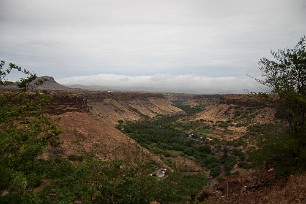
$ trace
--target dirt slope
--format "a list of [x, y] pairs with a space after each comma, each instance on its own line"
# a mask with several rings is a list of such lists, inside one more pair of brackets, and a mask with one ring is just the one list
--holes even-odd
[[[161, 160], [144, 148], [139, 146], [136, 142], [125, 135], [115, 128], [118, 120], [136, 120], [148, 117], [153, 117], [158, 114], [175, 114], [181, 112], [181, 110], [171, 105], [171, 102], [159, 95], [144, 95], [135, 93], [135, 95], [131, 94], [126, 95], [103, 93], [96, 94], [89, 96], [90, 93], [59, 93], [54, 95], [53, 103], [48, 108], [48, 112], [57, 122], [62, 131], [59, 136], [61, 143], [59, 147], [49, 149], [51, 154], [57, 154], [63, 157], [68, 157], [72, 155], [84, 155], [93, 156], [100, 159], [105, 160], [117, 158], [118, 159], [130, 159], [140, 161], [147, 161], [152, 160], [161, 166], [165, 166]], [[46, 158], [49, 153], [45, 153]]]
[[227, 178], [220, 181], [219, 187], [217, 191], [212, 191], [203, 193], [202, 196], [204, 198], [208, 196], [208, 199], [204, 203], [211, 204], [220, 204], [224, 203], [233, 204], [273, 204], [277, 203], [281, 204], [302, 203], [306, 203], [306, 172], [290, 176], [287, 181], [285, 178], [280, 178], [276, 177], [273, 171], [266, 171], [258, 171], [251, 174], [245, 177], [233, 176]]
[[117, 124], [117, 120], [138, 120], [144, 118], [150, 118], [155, 116], [158, 114], [166, 115], [175, 114], [182, 112], [181, 110], [173, 106], [170, 101], [162, 98], [147, 98], [145, 99], [138, 99], [127, 101], [111, 99], [104, 99], [101, 101], [95, 101], [89, 102], [90, 111], [94, 114], [98, 116], [108, 122], [114, 125]]
[[61, 128], [63, 132], [59, 137], [62, 143], [60, 147], [62, 151], [62, 156], [66, 157], [70, 155], [84, 155], [96, 157], [102, 160], [117, 159], [128, 159], [140, 161], [147, 161], [152, 159], [160, 165], [164, 165], [160, 159], [150, 153], [145, 149], [139, 146], [135, 141], [130, 139], [107, 122], [99, 119], [90, 113], [69, 112], [53, 117], [58, 120], [58, 124]]

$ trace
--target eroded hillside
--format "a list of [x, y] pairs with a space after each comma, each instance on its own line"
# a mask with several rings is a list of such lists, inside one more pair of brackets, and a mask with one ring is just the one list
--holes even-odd
[[[120, 93], [77, 91], [73, 92], [51, 92], [52, 100], [46, 108], [48, 114], [61, 129], [61, 133], [55, 137], [50, 137], [47, 147], [38, 157], [38, 161], [45, 165], [50, 179], [57, 177], [57, 168], [63, 168], [58, 175], [64, 174], [69, 165], [76, 166], [76, 171], [73, 180], [77, 180], [79, 171], [86, 166], [88, 174], [78, 180], [85, 178], [90, 180], [92, 176], [87, 165], [102, 165], [106, 174], [109, 167], [122, 171], [120, 175], [124, 175], [133, 168], [132, 175], [115, 178], [118, 182], [141, 179], [141, 185], [145, 182], [156, 185], [172, 185], [171, 192], [182, 192], [170, 198], [166, 196], [160, 200], [180, 201], [185, 202], [194, 200], [203, 201], [207, 197], [209, 202], [225, 202], [245, 201], [248, 197], [251, 204], [255, 200], [260, 201], [262, 196], [267, 196], [279, 184], [286, 185], [286, 181], [279, 180], [272, 165], [261, 171], [254, 171], [253, 165], [249, 157], [252, 150], [256, 149], [256, 140], [261, 135], [275, 130], [281, 123], [272, 104], [264, 104], [254, 96], [242, 95], [198, 95], [172, 94]], [[30, 101], [38, 97], [48, 97], [46, 92], [24, 92], [25, 99]], [[34, 187], [36, 192], [43, 193], [42, 189], [48, 188], [48, 182], [43, 178]], [[100, 192], [107, 193], [99, 198], [108, 198], [108, 192], [98, 183], [91, 181], [87, 185], [95, 185]], [[56, 193], [51, 192], [48, 197], [56, 195], [56, 199], [61, 200], [60, 195], [63, 190], [59, 187]], [[155, 186], [154, 194], [148, 201], [158, 200], [158, 186]], [[53, 132], [58, 133], [56, 126], [49, 126]], [[53, 181], [65, 182], [65, 176]], [[126, 196], [128, 192], [120, 193], [115, 196]], [[98, 170], [95, 178], [102, 178]], [[128, 183], [122, 183], [119, 189], [123, 187]], [[105, 179], [118, 175], [111, 174]], [[67, 200], [78, 201], [73, 197]], [[138, 195], [137, 199], [142, 199], [142, 195]], [[23, 123], [21, 127], [29, 127]], [[55, 169], [51, 168], [54, 161]]]
[[62, 131], [59, 137], [60, 144], [55, 147], [49, 148], [49, 153], [45, 152], [44, 157], [51, 156], [47, 154], [55, 154], [67, 158], [84, 155], [89, 155], [103, 160], [114, 159], [128, 159], [140, 161], [148, 161], [153, 160], [161, 167], [166, 165], [157, 157], [115, 128], [119, 120], [138, 120], [146, 118], [151, 118], [157, 115], [171, 115], [180, 113], [183, 111], [172, 105], [170, 101], [166, 99], [163, 95], [157, 94], [127, 93], [88, 92], [82, 93], [53, 93], [53, 102], [48, 106], [47, 111], [57, 122]]
[[90, 112], [100, 117], [101, 119], [111, 123], [111, 124], [116, 125], [119, 120], [138, 120], [146, 118], [151, 118], [157, 115], [171, 115], [175, 114], [182, 113], [182, 110], [172, 105], [171, 101], [167, 99], [164, 95], [160, 94], [130, 93], [96, 93], [87, 95], [88, 99], [88, 105], [90, 108]]
[[276, 122], [276, 116], [275, 118], [276, 110], [272, 104], [268, 105], [259, 99], [255, 96], [249, 95], [224, 95], [220, 101], [209, 106], [203, 111], [191, 118], [192, 121], [201, 121], [205, 124], [211, 127], [215, 131], [209, 136], [222, 140], [232, 140], [239, 139], [247, 133], [248, 127], [255, 125], [268, 124]]
[[[138, 122], [126, 122], [121, 125], [122, 130], [142, 145], [149, 149], [184, 175], [198, 175], [203, 173], [211, 177], [208, 181], [208, 190], [203, 192], [197, 199], [202, 200], [206, 197], [211, 197], [212, 202], [227, 196], [227, 200], [234, 199], [233, 196], [248, 195], [251, 203], [258, 195], [262, 196], [262, 191], [269, 192], [279, 181], [274, 170], [271, 166], [261, 171], [255, 171], [254, 167], [249, 157], [249, 153], [257, 148], [256, 143], [262, 134], [268, 131], [275, 131], [275, 124], [282, 125], [282, 121], [279, 120], [276, 115], [276, 110], [273, 103], [264, 103], [259, 97], [252, 95], [227, 95], [214, 97], [210, 96], [206, 96], [196, 97], [183, 95], [182, 98], [177, 97], [172, 97], [173, 103], [185, 110], [186, 114], [179, 117], [159, 117], [152, 120], [146, 120]], [[240, 196], [239, 199], [244, 200]]]

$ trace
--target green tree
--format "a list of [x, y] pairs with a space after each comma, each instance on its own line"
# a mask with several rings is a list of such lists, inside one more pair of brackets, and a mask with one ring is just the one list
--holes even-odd
[[270, 51], [275, 60], [270, 60], [266, 58], [263, 58], [259, 61], [260, 69], [262, 72], [263, 79], [257, 79], [258, 82], [269, 87], [273, 93], [276, 93], [279, 97], [279, 104], [281, 109], [285, 111], [284, 114], [291, 128], [292, 133], [298, 133], [303, 132], [305, 128], [306, 116], [306, 52], [305, 47], [306, 39], [304, 35], [293, 49], [287, 49], [275, 51]]
[[266, 132], [261, 135], [258, 135], [260, 148], [256, 153], [254, 157], [257, 158], [257, 161], [268, 163], [275, 163], [280, 173], [287, 175], [294, 172], [306, 169], [306, 51], [305, 49], [306, 39], [304, 35], [293, 49], [285, 49], [276, 51], [271, 51], [274, 60], [270, 60], [266, 58], [262, 58], [259, 62], [260, 68], [262, 72], [262, 79], [257, 79], [258, 82], [269, 87], [271, 92], [274, 93], [274, 101], [276, 98], [278, 112], [288, 123], [288, 128], [283, 126], [278, 126], [275, 131]]
[[1, 61], [0, 64], [0, 85], [4, 85], [7, 83], [6, 79], [9, 74], [10, 74], [12, 70], [15, 70], [22, 73], [26, 75], [26, 78], [21, 78], [20, 81], [16, 82], [18, 87], [23, 89], [24, 90], [28, 90], [30, 83], [36, 79], [37, 78], [36, 74], [32, 73], [26, 69], [22, 69], [21, 67], [16, 65], [10, 62], [8, 68], [4, 69], [5, 63], [5, 61]]

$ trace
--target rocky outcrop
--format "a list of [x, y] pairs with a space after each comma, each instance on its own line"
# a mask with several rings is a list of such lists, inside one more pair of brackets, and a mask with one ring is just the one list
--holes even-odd
[[101, 92], [97, 93], [86, 93], [85, 95], [88, 100], [88, 106], [90, 107], [90, 111], [101, 118], [106, 120], [114, 125], [117, 124], [117, 120], [137, 120], [147, 118], [151, 118], [159, 114], [164, 115], [170, 115], [180, 113], [182, 113], [182, 110], [172, 105], [171, 101], [167, 99], [164, 95], [160, 94], [146, 93], [116, 93]]
[[41, 76], [43, 77], [38, 77], [29, 84], [29, 90], [70, 90], [70, 88], [64, 86], [56, 82], [54, 78], [49, 76]]
[[89, 112], [89, 107], [88, 107], [86, 98], [83, 96], [78, 94], [60, 93], [54, 93], [52, 97], [51, 103], [47, 106], [46, 112], [53, 115], [57, 115], [62, 114], [66, 112]]
[[221, 103], [230, 105], [234, 105], [248, 107], [258, 107], [274, 107], [275, 105], [272, 101], [264, 100], [258, 96], [254, 94], [226, 94], [228, 95], [223, 95], [221, 98]]
[[159, 114], [164, 115], [170, 115], [179, 113], [183, 112], [178, 108], [173, 106], [169, 100], [163, 99], [150, 98], [146, 99], [139, 99], [127, 101], [124, 101], [112, 99], [105, 99], [99, 102], [89, 102], [89, 106], [91, 107], [91, 112], [108, 121], [115, 125], [118, 120], [137, 120], [147, 118], [151, 118]]

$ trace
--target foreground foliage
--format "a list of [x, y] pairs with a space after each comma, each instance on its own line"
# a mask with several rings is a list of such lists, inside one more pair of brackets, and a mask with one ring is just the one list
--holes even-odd
[[0, 189], [7, 198], [11, 197], [13, 199], [16, 195], [20, 196], [25, 194], [29, 188], [35, 188], [41, 184], [42, 173], [40, 167], [44, 161], [38, 159], [37, 156], [41, 153], [52, 137], [54, 137], [60, 132], [43, 113], [43, 107], [47, 104], [51, 97], [43, 94], [20, 92], [5, 92], [0, 95], [0, 162]]
[[[262, 72], [263, 79], [257, 81], [267, 86], [271, 89], [271, 92], [277, 95], [278, 112], [277, 115], [288, 122], [288, 128], [278, 128], [278, 131], [271, 131], [264, 136], [264, 138], [260, 137], [260, 148], [257, 152], [258, 161], [260, 160], [264, 163], [271, 163], [276, 165], [280, 173], [285, 175], [306, 169], [306, 71], [306, 38], [304, 35], [293, 49], [278, 50], [277, 52], [272, 52], [275, 61], [264, 58], [260, 60], [259, 64], [261, 65], [260, 69]], [[268, 96], [265, 100], [269, 100]]]
[[166, 180], [159, 180], [150, 176], [152, 165], [138, 163], [131, 166], [129, 157], [124, 161], [115, 160], [109, 161], [102, 161], [90, 156], [70, 157], [68, 159], [52, 154], [46, 157], [41, 154], [52, 149], [60, 148], [60, 141], [58, 137], [61, 131], [45, 113], [46, 106], [52, 102], [52, 96], [46, 92], [28, 92], [29, 83], [37, 76], [11, 63], [8, 69], [4, 70], [5, 63], [1, 60], [0, 67], [0, 85], [7, 85], [6, 77], [14, 68], [28, 75], [26, 79], [21, 79], [19, 83], [23, 89], [16, 91], [0, 91], [0, 203], [72, 203], [76, 202], [87, 203], [148, 203], [155, 200], [163, 203], [184, 202], [189, 199], [191, 194], [197, 193], [206, 183], [206, 177], [202, 175], [192, 176], [184, 176], [177, 172], [171, 173]]
[[[0, 85], [1, 85], [16, 84], [8, 81], [7, 80], [7, 76], [14, 70], [18, 72], [22, 73], [27, 76], [25, 78], [21, 78], [18, 82], [17, 80], [16, 85], [20, 88], [24, 90], [28, 90], [29, 88], [30, 83], [36, 79], [37, 78], [36, 74], [32, 73], [28, 70], [27, 69], [23, 69], [19, 66], [16, 65], [12, 63], [9, 63], [8, 68], [5, 68], [5, 61], [0, 61]], [[42, 80], [41, 82], [37, 82], [39, 83], [43, 83]]]
[[132, 168], [127, 167], [128, 161], [101, 161], [85, 155], [83, 160], [73, 162], [58, 156], [52, 156], [47, 159], [41, 158], [41, 152], [46, 151], [46, 147], [55, 148], [59, 145], [57, 135], [61, 132], [44, 113], [44, 107], [50, 102], [51, 98], [48, 94], [28, 92], [4, 92], [0, 94], [0, 195], [0, 203], [71, 203], [75, 202], [96, 203], [148, 203], [154, 200], [165, 203], [170, 202], [179, 202], [188, 199], [206, 184], [206, 179], [204, 175], [192, 176], [184, 176], [178, 173], [171, 173], [166, 180], [157, 180], [156, 178], [149, 176], [149, 167], [139, 163]]

